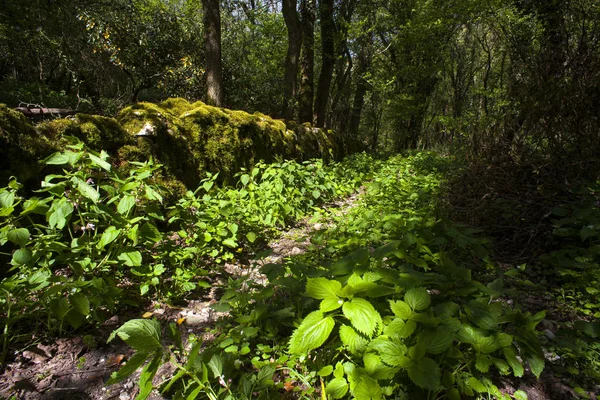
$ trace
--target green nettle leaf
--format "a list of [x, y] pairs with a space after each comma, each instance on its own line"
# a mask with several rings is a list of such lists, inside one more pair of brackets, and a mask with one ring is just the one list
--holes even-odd
[[370, 302], [361, 298], [355, 298], [350, 301], [344, 303], [342, 309], [345, 317], [349, 319], [355, 329], [364, 334], [371, 337], [375, 331], [378, 323], [381, 324], [381, 317]]
[[510, 372], [510, 368], [509, 364], [505, 361], [501, 359], [497, 358], [493, 358], [493, 362], [496, 367], [502, 375], [508, 375]]
[[512, 396], [517, 400], [528, 400], [528, 396], [527, 393], [521, 390], [519, 390], [512, 394]]
[[117, 229], [117, 228], [113, 226], [108, 226], [103, 233], [97, 246], [99, 248], [97, 249], [102, 249], [107, 245], [116, 240], [121, 232], [121, 229]]
[[411, 361], [406, 355], [407, 351], [407, 347], [403, 344], [383, 337], [379, 337], [371, 342], [368, 346], [379, 352], [382, 361], [390, 366], [399, 367], [405, 367], [409, 365]]
[[493, 359], [490, 356], [481, 354], [477, 356], [477, 357], [475, 366], [477, 370], [481, 372], [486, 373], [490, 370], [489, 369], [493, 363]]
[[331, 298], [338, 299], [338, 294], [342, 287], [341, 283], [337, 281], [333, 280], [329, 280], [321, 277], [322, 278], [308, 278], [306, 288], [307, 295], [315, 299], [324, 299]]
[[125, 263], [125, 265], [129, 266], [130, 267], [134, 267], [141, 266], [142, 260], [142, 256], [140, 252], [138, 251], [124, 251], [119, 254], [117, 258]]
[[385, 334], [389, 336], [395, 336], [399, 338], [408, 338], [413, 334], [416, 329], [417, 325], [415, 321], [410, 320], [405, 322], [400, 318], [396, 318], [385, 328]]
[[364, 351], [367, 347], [368, 341], [351, 327], [346, 325], [341, 325], [339, 332], [340, 338], [343, 344], [348, 347], [349, 351], [353, 354], [358, 354]]
[[328, 338], [335, 325], [334, 319], [330, 317], [324, 317], [323, 312], [319, 311], [314, 311], [306, 316], [302, 323], [294, 332], [290, 340], [289, 351], [294, 354], [303, 354], [313, 349], [320, 347]]
[[465, 307], [465, 311], [470, 321], [471, 321], [481, 328], [487, 330], [496, 330], [498, 323], [498, 319], [490, 310], [487, 304], [477, 301], [470, 301]]
[[348, 391], [348, 385], [346, 379], [342, 378], [336, 377], [327, 384], [326, 389], [326, 393], [334, 399], [339, 399], [344, 397]]
[[404, 300], [413, 310], [418, 311], [423, 310], [429, 306], [431, 302], [431, 298], [429, 294], [425, 288], [413, 288], [406, 292]]
[[17, 229], [14, 229], [9, 231], [7, 235], [8, 240], [17, 245], [23, 247], [26, 245], [29, 240], [30, 234], [29, 230], [25, 228], [21, 228]]
[[377, 380], [367, 376], [363, 376], [356, 384], [353, 391], [354, 398], [357, 400], [378, 400], [383, 398], [383, 393], [381, 388], [377, 381]]
[[467, 381], [467, 385], [475, 391], [480, 393], [487, 392], [487, 389], [485, 385], [480, 381], [474, 377], [470, 377]]
[[119, 202], [117, 206], [117, 212], [120, 214], [124, 215], [128, 213], [132, 208], [135, 204], [135, 197], [131, 195], [125, 195]]
[[532, 373], [537, 377], [535, 378], [539, 378], [544, 368], [545, 363], [543, 358], [539, 356], [535, 355], [528, 357], [527, 360], [531, 368]]
[[138, 352], [148, 354], [154, 351], [158, 350], [162, 351], [162, 345], [160, 341], [160, 325], [158, 321], [154, 320], [139, 319], [135, 319], [127, 322], [111, 333], [107, 341], [108, 342], [112, 341], [117, 336], [127, 343], [131, 347]]
[[69, 300], [74, 309], [82, 315], [87, 317], [90, 313], [90, 304], [88, 298], [84, 294], [80, 293], [75, 293], [69, 297]]
[[405, 302], [400, 300], [396, 301], [390, 301], [390, 307], [393, 313], [398, 317], [404, 320], [408, 320], [412, 314], [412, 310], [410, 306]]
[[92, 186], [80, 179], [76, 179], [77, 187], [78, 192], [84, 197], [90, 199], [93, 203], [97, 203], [100, 197], [100, 194]]
[[421, 358], [412, 366], [407, 369], [408, 374], [413, 383], [424, 389], [433, 391], [439, 389], [441, 382], [441, 371], [439, 365], [433, 360], [429, 358]]
[[325, 377], [331, 375], [333, 372], [334, 368], [331, 364], [320, 369], [317, 374], [322, 377]]
[[326, 298], [321, 301], [319, 309], [323, 312], [329, 312], [335, 310], [343, 306], [344, 301], [342, 299], [336, 298]]
[[522, 377], [524, 373], [524, 369], [522, 365], [517, 358], [515, 353], [513, 349], [511, 347], [507, 347], [503, 349], [503, 351], [504, 355], [508, 363], [513, 370], [514, 375], [517, 377]]
[[373, 353], [366, 353], [363, 358], [363, 362], [366, 370], [368, 374], [374, 378], [379, 379], [391, 379], [395, 376], [399, 369], [388, 366], [382, 363], [381, 357]]
[[440, 354], [446, 351], [452, 344], [455, 338], [454, 333], [448, 329], [444, 329], [445, 325], [441, 325], [434, 330], [429, 330], [420, 333], [418, 337], [418, 341], [422, 343], [427, 348], [427, 352], [431, 354]]

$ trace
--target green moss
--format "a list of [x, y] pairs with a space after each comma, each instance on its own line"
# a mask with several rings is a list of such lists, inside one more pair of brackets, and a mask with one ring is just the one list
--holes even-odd
[[3, 104], [0, 105], [0, 184], [5, 186], [10, 176], [15, 176], [22, 182], [26, 184], [32, 183], [40, 179], [41, 166], [38, 161], [48, 156], [59, 149], [60, 145], [58, 141], [40, 134], [34, 128], [21, 113], [10, 109]]

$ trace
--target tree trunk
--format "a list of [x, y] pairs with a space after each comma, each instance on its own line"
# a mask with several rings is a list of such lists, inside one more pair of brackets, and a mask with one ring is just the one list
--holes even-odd
[[353, 104], [352, 108], [352, 112], [349, 124], [349, 133], [351, 137], [356, 138], [358, 134], [362, 111], [364, 103], [364, 98], [368, 89], [368, 82], [363, 78], [370, 66], [372, 56], [370, 47], [372, 46], [370, 42], [362, 46], [359, 54], [358, 71], [357, 81]]
[[313, 123], [314, 75], [314, 34], [315, 12], [315, 0], [302, 0], [301, 6], [302, 24], [302, 44], [301, 67], [301, 79], [299, 95], [299, 121]]
[[296, 7], [297, 3], [296, 0], [283, 0], [282, 10], [288, 33], [288, 48], [285, 61], [284, 90], [284, 97], [282, 117], [290, 120], [294, 118], [294, 111], [293, 104], [297, 93], [299, 61], [302, 41], [302, 33], [301, 26]]
[[329, 95], [335, 60], [335, 48], [334, 44], [335, 28], [333, 17], [333, 0], [320, 0], [319, 6], [321, 23], [322, 59], [322, 66], [318, 84], [317, 96], [315, 101], [316, 123], [316, 127], [324, 127], [326, 120]]
[[203, 11], [204, 35], [205, 48], [206, 68], [207, 103], [216, 106], [222, 106], [223, 100], [222, 75], [221, 46], [221, 26], [220, 19], [219, 0], [202, 0]]

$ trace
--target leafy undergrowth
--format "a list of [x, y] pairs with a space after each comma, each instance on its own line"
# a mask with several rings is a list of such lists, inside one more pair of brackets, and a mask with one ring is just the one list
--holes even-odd
[[[187, 335], [176, 321], [162, 325], [158, 320], [132, 319], [113, 332], [109, 340], [122, 339], [136, 351], [107, 384], [115, 383], [139, 372], [139, 400], [158, 392], [166, 398], [254, 399], [283, 398], [359, 399], [526, 398], [526, 392], [504, 387], [503, 382], [530, 374], [539, 377], [545, 366], [545, 356], [536, 326], [545, 318], [544, 310], [533, 315], [513, 302], [528, 270], [524, 267], [497, 272], [480, 231], [451, 222], [436, 211], [441, 183], [453, 166], [449, 160], [427, 152], [380, 161], [361, 154], [329, 167], [318, 162], [261, 164], [239, 174], [236, 187], [218, 188], [212, 175], [175, 204], [162, 205], [163, 189], [151, 176], [160, 167], [151, 162], [134, 164], [128, 177], [115, 174], [105, 154], [85, 150], [81, 144], [74, 144], [69, 151], [51, 156], [45, 164], [63, 166], [63, 173], [48, 176], [36, 197], [21, 197], [17, 181], [0, 190], [3, 220], [0, 237], [12, 265], [2, 283], [4, 357], [12, 343], [22, 341], [34, 321], [36, 331], [56, 335], [97, 325], [124, 308], [141, 309], [151, 300], [175, 303], [198, 297], [216, 283], [215, 274], [225, 274], [224, 263], [252, 258], [276, 232], [275, 228], [312, 214], [322, 228], [312, 234], [310, 250], [276, 265], [258, 261], [256, 267], [268, 280], [256, 279], [256, 273], [230, 278], [219, 289], [221, 298], [212, 308], [228, 314], [202, 335]], [[575, 245], [571, 252], [548, 255], [550, 260], [574, 259], [578, 264], [566, 268], [595, 272], [593, 247]], [[556, 208], [555, 213], [572, 219], [557, 223], [557, 235], [561, 227], [590, 245], [597, 237], [579, 226], [589, 215], [578, 217], [576, 211]], [[566, 372], [583, 359], [567, 335], [564, 342], [543, 340], [547, 350], [554, 350], [564, 359]], [[350, 193], [364, 184], [363, 192], [352, 208], [340, 214], [316, 208], [325, 201]], [[597, 325], [582, 321], [575, 326], [584, 335], [594, 336]], [[174, 372], [160, 381], [155, 374], [166, 362]], [[598, 357], [577, 368], [584, 375], [593, 369]], [[596, 296], [594, 281], [587, 280], [587, 295]], [[484, 282], [473, 278], [492, 271], [495, 276]]]

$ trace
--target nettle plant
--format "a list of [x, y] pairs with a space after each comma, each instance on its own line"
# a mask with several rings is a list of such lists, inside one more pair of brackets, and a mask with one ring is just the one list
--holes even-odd
[[398, 242], [374, 251], [383, 264], [375, 268], [364, 267], [369, 254], [361, 250], [346, 258], [342, 264], [334, 265], [334, 278], [321, 277], [307, 278], [306, 295], [319, 301], [319, 308], [306, 316], [290, 338], [289, 352], [305, 362], [309, 360], [328, 376], [325, 391], [332, 399], [342, 398], [349, 394], [358, 399], [378, 399], [390, 396], [397, 398], [437, 398], [442, 394], [451, 399], [460, 399], [462, 395], [472, 396], [476, 393], [485, 393], [510, 400], [510, 395], [502, 394], [489, 377], [492, 369], [503, 375], [523, 376], [525, 361], [537, 378], [544, 368], [544, 357], [534, 328], [544, 317], [544, 312], [533, 315], [509, 308], [501, 301], [502, 279], [484, 285], [472, 279], [470, 270], [456, 265], [449, 257], [441, 253], [435, 272], [421, 272], [406, 264], [401, 264], [395, 255]]

